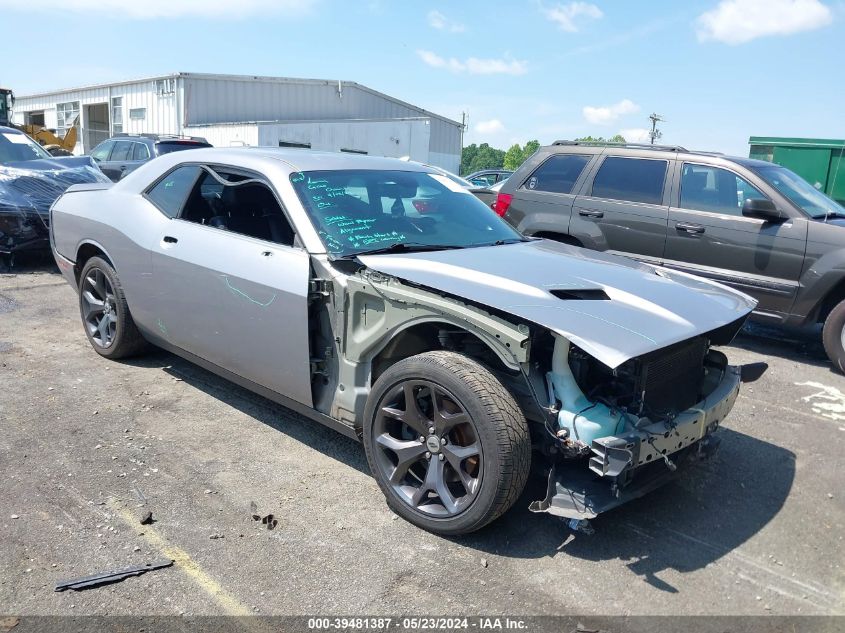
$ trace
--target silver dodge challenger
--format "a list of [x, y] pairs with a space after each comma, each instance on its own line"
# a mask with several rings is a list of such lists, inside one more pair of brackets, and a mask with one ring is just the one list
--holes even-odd
[[152, 343], [364, 443], [368, 463], [392, 510], [415, 525], [448, 536], [477, 530], [509, 510], [524, 489], [532, 464], [549, 479], [546, 494], [529, 508], [566, 518], [573, 528], [588, 530], [593, 517], [656, 488], [684, 464], [710, 455], [718, 445], [717, 429], [737, 399], [740, 383], [758, 377], [766, 367], [729, 365], [724, 354], [710, 346], [729, 343], [756, 304], [750, 297], [699, 278], [622, 258], [520, 235], [468, 191], [432, 168], [395, 159], [267, 148], [199, 149], [167, 155], [149, 162], [119, 182], [74, 185], [51, 207], [50, 244], [63, 275], [77, 292], [83, 328], [96, 353], [113, 360], [140, 353]]

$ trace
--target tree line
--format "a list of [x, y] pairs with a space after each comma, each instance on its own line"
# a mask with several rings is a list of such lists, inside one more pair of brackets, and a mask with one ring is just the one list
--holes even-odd
[[[464, 148], [461, 155], [460, 174], [465, 175], [486, 169], [502, 169], [514, 171], [528, 158], [540, 148], [539, 140], [530, 140], [523, 146], [516, 144], [512, 145], [507, 151], [494, 148], [487, 143], [482, 143], [478, 145], [474, 143]], [[575, 139], [576, 141], [595, 142], [626, 143], [625, 138], [618, 134], [610, 138], [588, 136]]]

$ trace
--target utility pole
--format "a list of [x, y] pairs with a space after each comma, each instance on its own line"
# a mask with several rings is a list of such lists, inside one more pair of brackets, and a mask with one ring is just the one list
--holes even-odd
[[652, 146], [658, 138], [659, 140], [662, 136], [662, 132], [657, 128], [657, 123], [665, 120], [662, 116], [655, 113], [652, 113], [648, 118], [651, 120], [652, 128], [649, 134]]

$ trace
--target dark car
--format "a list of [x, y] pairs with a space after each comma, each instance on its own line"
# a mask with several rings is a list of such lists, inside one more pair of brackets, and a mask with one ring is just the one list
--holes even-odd
[[211, 147], [207, 140], [201, 137], [149, 134], [134, 135], [130, 134], [119, 134], [97, 145], [89, 155], [97, 162], [101, 169], [111, 180], [116, 182], [139, 166], [155, 157], [175, 151]]
[[49, 210], [54, 201], [72, 185], [103, 182], [109, 182], [89, 157], [53, 157], [35, 141], [17, 129], [0, 126], [0, 268], [12, 263], [14, 254], [24, 251], [49, 250]]
[[604, 145], [559, 141], [530, 157], [504, 185], [493, 208], [522, 232], [596, 250], [622, 254], [644, 262], [702, 276], [748, 293], [759, 301], [753, 316], [760, 321], [791, 326], [807, 326], [822, 323], [826, 353], [841, 372], [845, 367], [845, 209], [792, 172], [770, 162], [687, 150], [681, 147], [638, 145]]
[[490, 187], [507, 179], [513, 172], [508, 170], [489, 169], [477, 171], [466, 176], [464, 178], [476, 186], [486, 187]]

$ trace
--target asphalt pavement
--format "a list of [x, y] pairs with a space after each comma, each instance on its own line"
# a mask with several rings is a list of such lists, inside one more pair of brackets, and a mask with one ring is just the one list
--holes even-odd
[[[528, 502], [543, 495], [543, 481], [533, 480], [516, 506], [499, 521], [468, 537], [447, 539], [423, 532], [391, 514], [369, 472], [361, 445], [161, 350], [124, 362], [105, 361], [90, 348], [80, 324], [75, 294], [56, 272], [45, 267], [0, 277], [0, 615], [254, 614], [749, 614], [845, 614], [845, 493], [842, 470], [845, 447], [845, 377], [832, 371], [814, 337], [796, 340], [782, 332], [751, 329], [724, 350], [734, 364], [766, 360], [771, 367], [759, 382], [746, 386], [722, 429], [720, 453], [668, 486], [594, 521], [595, 535], [572, 534], [559, 518], [528, 513]], [[53, 592], [56, 581], [163, 559], [175, 559], [174, 566], [85, 591]], [[273, 514], [278, 524], [270, 530], [252, 517]], [[154, 522], [143, 526], [138, 519], [149, 510]]]

